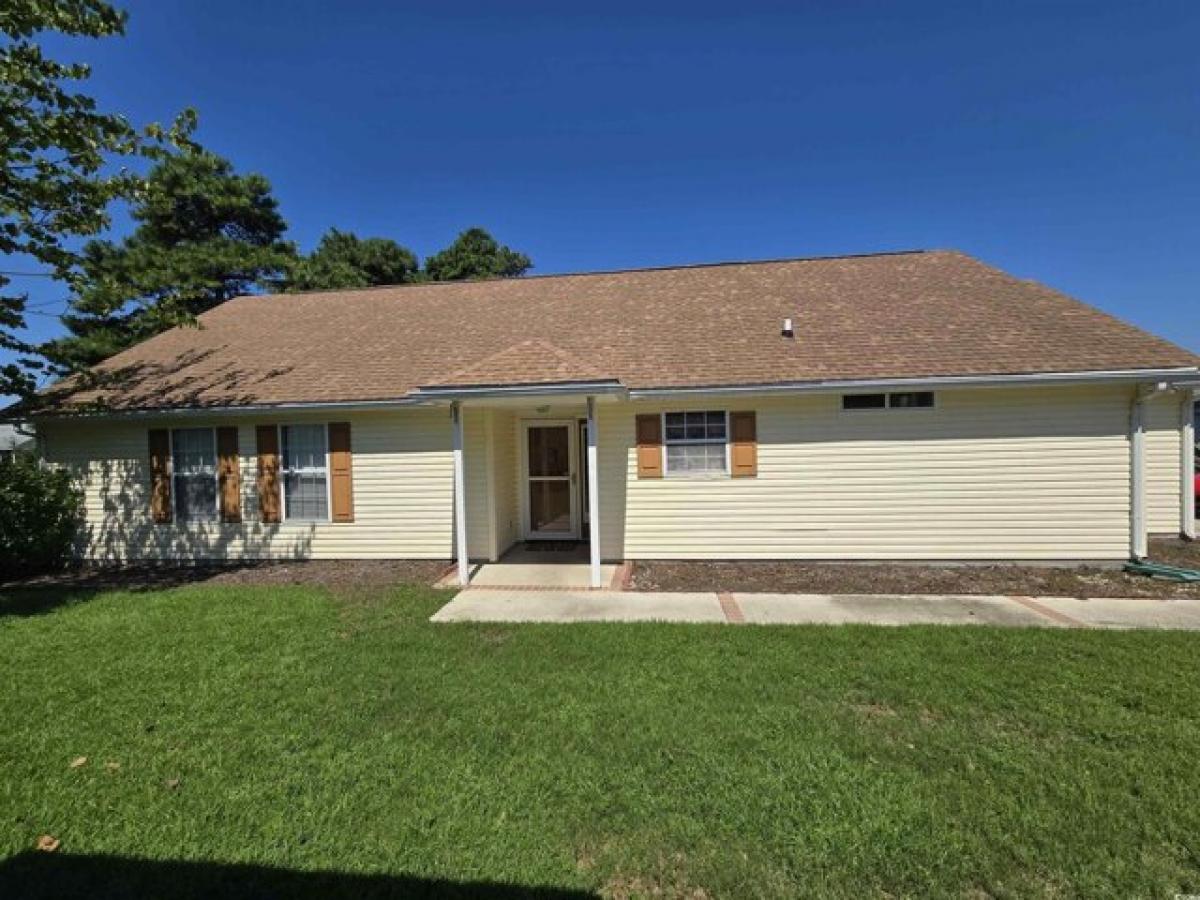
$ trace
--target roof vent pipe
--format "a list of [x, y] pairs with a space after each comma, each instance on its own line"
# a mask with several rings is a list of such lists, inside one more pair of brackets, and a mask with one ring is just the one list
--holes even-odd
[[791, 318], [784, 318], [782, 327], [781, 334], [784, 338], [794, 338], [793, 321]]

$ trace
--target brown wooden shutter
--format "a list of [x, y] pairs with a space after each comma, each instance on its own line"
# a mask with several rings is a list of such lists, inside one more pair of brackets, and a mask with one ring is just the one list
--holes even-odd
[[636, 416], [637, 462], [637, 473], [639, 478], [663, 478], [662, 439], [662, 424], [660, 414], [641, 414]]
[[732, 477], [755, 477], [757, 473], [757, 454], [756, 413], [752, 411], [730, 412], [731, 450], [731, 462], [730, 469]]
[[350, 423], [330, 423], [328, 427], [329, 448], [330, 488], [332, 503], [332, 522], [346, 523], [354, 521], [352, 477], [351, 428]]
[[240, 523], [242, 519], [240, 496], [240, 464], [237, 427], [220, 427], [216, 429], [218, 460], [218, 473], [221, 517], [222, 521], [229, 523]]
[[151, 493], [150, 500], [152, 520], [156, 523], [170, 523], [173, 519], [172, 508], [170, 456], [171, 457], [170, 434], [168, 429], [151, 429], [148, 433], [148, 445], [151, 475]]
[[265, 523], [278, 523], [281, 519], [281, 510], [279, 476], [280, 464], [278, 430], [274, 424], [256, 427], [256, 440], [258, 467], [257, 488], [261, 521]]

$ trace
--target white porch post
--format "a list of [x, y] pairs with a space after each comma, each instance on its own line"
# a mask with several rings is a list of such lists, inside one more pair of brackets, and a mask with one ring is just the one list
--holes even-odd
[[1148, 554], [1145, 509], [1145, 455], [1144, 392], [1140, 387], [1135, 390], [1130, 419], [1130, 556], [1135, 559], [1144, 559]]
[[598, 511], [599, 505], [598, 487], [597, 442], [597, 429], [594, 396], [587, 396], [587, 450], [588, 504], [590, 551], [590, 583], [593, 588], [601, 588], [600, 541]]
[[467, 541], [463, 447], [464, 446], [461, 402], [455, 401], [450, 404], [453, 427], [453, 476], [455, 539], [459, 583], [463, 586], [468, 585], [470, 577]]
[[1194, 397], [1190, 389], [1182, 392], [1181, 407], [1181, 535], [1188, 540], [1194, 540], [1196, 536], [1195, 521], [1195, 481], [1194, 476], [1195, 450]]

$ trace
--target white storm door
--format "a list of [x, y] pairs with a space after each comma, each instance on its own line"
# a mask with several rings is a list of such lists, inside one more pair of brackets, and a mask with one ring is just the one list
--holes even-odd
[[576, 539], [579, 533], [578, 522], [576, 425], [571, 421], [523, 422], [523, 502], [525, 539]]

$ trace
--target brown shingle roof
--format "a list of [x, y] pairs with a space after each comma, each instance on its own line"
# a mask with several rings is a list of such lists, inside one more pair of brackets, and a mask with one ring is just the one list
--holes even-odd
[[543, 340], [525, 340], [487, 357], [475, 364], [439, 379], [436, 386], [449, 387], [516, 385], [537, 385], [572, 382], [594, 382], [616, 380], [613, 376]]
[[[116, 407], [133, 408], [397, 399], [422, 386], [617, 379], [629, 388], [748, 384], [827, 380], [1195, 367], [1197, 356], [1038, 283], [1018, 279], [956, 251], [928, 252], [747, 263], [236, 298], [201, 317], [201, 328], [177, 328], [117, 355], [99, 369], [120, 383], [106, 395]], [[785, 317], [794, 319], [795, 340], [779, 336]], [[96, 400], [94, 390], [72, 400]]]

